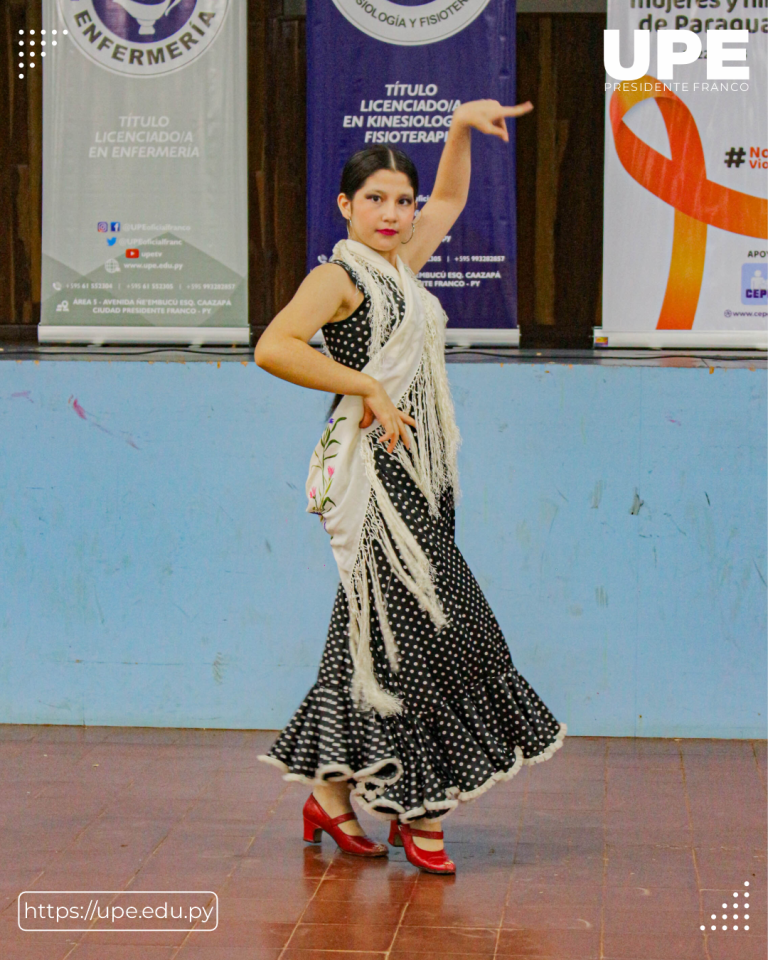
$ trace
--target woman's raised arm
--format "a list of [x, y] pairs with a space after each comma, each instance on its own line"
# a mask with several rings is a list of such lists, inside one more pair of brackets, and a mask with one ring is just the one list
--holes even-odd
[[471, 172], [471, 130], [474, 126], [483, 133], [497, 136], [508, 143], [509, 138], [505, 120], [509, 117], [517, 117], [532, 111], [533, 105], [529, 102], [513, 106], [504, 106], [494, 100], [477, 100], [461, 104], [454, 112], [438, 167], [434, 186], [429, 199], [422, 209], [411, 241], [400, 249], [400, 256], [416, 273], [424, 266], [458, 218], [467, 201]]

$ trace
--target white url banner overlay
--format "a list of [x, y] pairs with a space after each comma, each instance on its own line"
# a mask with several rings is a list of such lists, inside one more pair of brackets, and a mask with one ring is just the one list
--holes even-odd
[[118, 932], [163, 931], [173, 932], [212, 931], [218, 927], [218, 895], [213, 891], [159, 891], [155, 890], [89, 891], [76, 890], [62, 891], [29, 890], [19, 893], [17, 918], [19, 929], [28, 932], [50, 932], [54, 931], [85, 932], [94, 930]]

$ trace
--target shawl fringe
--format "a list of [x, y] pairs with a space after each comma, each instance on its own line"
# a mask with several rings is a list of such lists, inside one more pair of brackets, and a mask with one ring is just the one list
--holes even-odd
[[[398, 512], [376, 472], [372, 435], [361, 436], [361, 454], [371, 489], [350, 583], [345, 583], [349, 612], [349, 642], [354, 667], [351, 695], [358, 710], [375, 710], [382, 716], [402, 713], [403, 701], [381, 687], [375, 676], [370, 646], [371, 598], [378, 618], [388, 660], [393, 673], [399, 672], [399, 649], [388, 618], [386, 600], [377, 571], [374, 543], [381, 548], [394, 574], [413, 595], [439, 631], [449, 624], [434, 587], [435, 569]], [[411, 457], [400, 442], [392, 453], [424, 495], [432, 516], [438, 516], [441, 493], [452, 487], [455, 504], [460, 496], [457, 463], [460, 436], [456, 423], [444, 359], [444, 331], [447, 318], [439, 302], [406, 265], [405, 272], [414, 283], [425, 315], [424, 351], [415, 376], [397, 405], [416, 420], [418, 440], [409, 429]], [[369, 357], [375, 376], [375, 361], [400, 318], [398, 304], [384, 274], [340, 241], [334, 248], [332, 258], [343, 260], [356, 272], [370, 297], [371, 339]]]

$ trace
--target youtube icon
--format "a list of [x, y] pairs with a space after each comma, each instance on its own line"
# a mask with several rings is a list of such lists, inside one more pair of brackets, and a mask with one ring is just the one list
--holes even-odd
[[139, 250], [136, 248], [127, 248], [125, 254], [126, 258], [139, 258]]

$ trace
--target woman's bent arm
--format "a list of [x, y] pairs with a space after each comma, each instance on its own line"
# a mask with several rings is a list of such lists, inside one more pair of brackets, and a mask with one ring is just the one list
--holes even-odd
[[326, 323], [348, 311], [349, 307], [351, 281], [347, 282], [342, 268], [326, 264], [316, 268], [307, 275], [289, 304], [277, 314], [259, 339], [254, 352], [254, 360], [259, 367], [280, 378], [302, 386], [327, 392], [363, 396], [372, 391], [376, 381], [371, 377], [335, 361], [319, 352], [308, 343], [311, 337]]
[[378, 442], [388, 442], [390, 453], [400, 438], [408, 448], [409, 438], [405, 424], [415, 425], [415, 419], [397, 409], [381, 384], [374, 378], [325, 356], [310, 345], [309, 340], [325, 323], [347, 316], [357, 304], [352, 302], [358, 295], [346, 272], [335, 264], [325, 264], [311, 270], [288, 305], [276, 315], [258, 341], [254, 353], [254, 360], [259, 367], [280, 378], [302, 386], [332, 393], [360, 396], [363, 400], [363, 415], [359, 426], [368, 428], [375, 418], [386, 430]]

